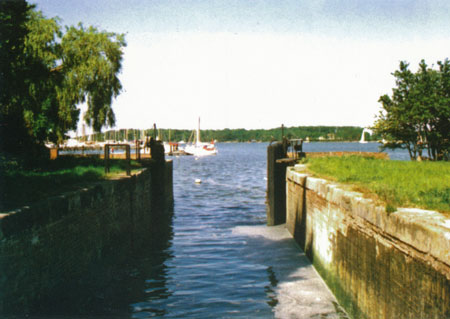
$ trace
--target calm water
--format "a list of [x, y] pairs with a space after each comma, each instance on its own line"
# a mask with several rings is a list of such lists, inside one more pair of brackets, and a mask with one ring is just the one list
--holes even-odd
[[[175, 200], [174, 217], [165, 240], [152, 250], [143, 263], [148, 268], [143, 271], [146, 277], [143, 291], [135, 296], [136, 300], [129, 305], [133, 318], [275, 318], [277, 313], [284, 313], [275, 291], [280, 282], [281, 269], [298, 268], [296, 256], [298, 250], [291, 240], [277, 241], [264, 239], [264, 236], [248, 236], [253, 232], [263, 231], [266, 220], [265, 211], [266, 172], [266, 143], [242, 144], [218, 144], [218, 156], [200, 158], [188, 157], [174, 158], [174, 190]], [[304, 146], [304, 151], [378, 151], [378, 145], [373, 143], [364, 144], [354, 143], [309, 143]], [[402, 152], [390, 153], [391, 159], [407, 159]], [[284, 255], [271, 254], [270, 249], [277, 252], [293, 248]], [[196, 184], [194, 179], [202, 179], [202, 184]], [[295, 307], [288, 302], [285, 307]]]

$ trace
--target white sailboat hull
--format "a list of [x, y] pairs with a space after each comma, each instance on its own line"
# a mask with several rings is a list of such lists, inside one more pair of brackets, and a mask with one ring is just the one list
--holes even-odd
[[217, 155], [217, 150], [214, 145], [215, 144], [202, 143], [201, 144], [197, 144], [187, 145], [184, 150], [187, 153], [198, 157], [212, 155]]
[[198, 120], [198, 126], [196, 132], [196, 142], [191, 144], [186, 145], [184, 151], [188, 154], [198, 157], [202, 156], [215, 155], [217, 154], [217, 150], [213, 142], [211, 143], [202, 143], [200, 140], [200, 117]]

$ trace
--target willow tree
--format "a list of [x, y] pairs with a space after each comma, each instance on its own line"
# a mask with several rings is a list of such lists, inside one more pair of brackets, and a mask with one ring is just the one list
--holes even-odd
[[418, 71], [414, 73], [410, 71], [408, 63], [402, 61], [398, 70], [393, 73], [396, 79], [396, 86], [392, 91], [392, 96], [386, 95], [381, 96], [379, 100], [383, 105], [373, 129], [385, 139], [385, 148], [403, 148], [408, 150], [411, 159], [417, 159], [425, 156], [434, 160], [449, 159], [450, 151], [450, 62], [447, 60], [438, 62], [439, 69], [430, 68], [423, 59], [419, 65]]
[[[84, 119], [95, 131], [99, 131], [105, 126], [114, 126], [115, 117], [111, 106], [114, 98], [121, 92], [122, 87], [118, 77], [121, 67], [123, 53], [122, 49], [126, 44], [123, 35], [99, 30], [94, 27], [84, 27], [81, 23], [76, 26], [67, 27], [63, 30], [57, 18], [48, 18], [24, 1], [5, 1], [0, 3], [1, 42], [0, 47], [3, 66], [0, 73], [0, 83], [10, 83], [9, 88], [0, 95], [0, 121], [2, 149], [9, 152], [23, 152], [32, 145], [42, 145], [46, 141], [61, 142], [67, 132], [76, 128], [80, 117], [79, 105], [86, 102], [87, 110]], [[5, 51], [14, 47], [13, 54], [5, 54]]]

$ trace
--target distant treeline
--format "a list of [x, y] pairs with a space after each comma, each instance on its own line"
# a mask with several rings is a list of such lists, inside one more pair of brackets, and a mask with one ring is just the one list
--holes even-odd
[[[363, 129], [362, 127], [348, 126], [300, 126], [298, 127], [284, 127], [284, 136], [290, 139], [301, 139], [315, 141], [325, 140], [330, 141], [355, 141], [360, 140]], [[266, 142], [274, 140], [281, 140], [283, 130], [279, 127], [271, 129], [252, 129], [254, 130], [241, 129], [201, 130], [201, 141], [208, 141], [215, 140], [219, 142], [246, 142], [251, 141]], [[153, 129], [142, 130], [132, 129], [123, 129], [119, 130], [112, 130], [102, 133], [95, 134], [95, 141], [112, 140], [129, 140], [142, 139], [148, 136], [158, 136], [165, 141], [188, 141], [193, 139], [194, 135], [192, 130], [167, 129], [158, 129], [156, 133]], [[377, 136], [370, 136], [366, 134], [366, 140], [377, 140]]]

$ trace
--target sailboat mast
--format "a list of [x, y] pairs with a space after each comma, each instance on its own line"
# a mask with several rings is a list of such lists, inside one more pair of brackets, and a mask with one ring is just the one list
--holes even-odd
[[197, 133], [196, 136], [197, 134], [196, 139], [196, 143], [197, 145], [200, 144], [200, 118], [199, 116], [198, 121]]

